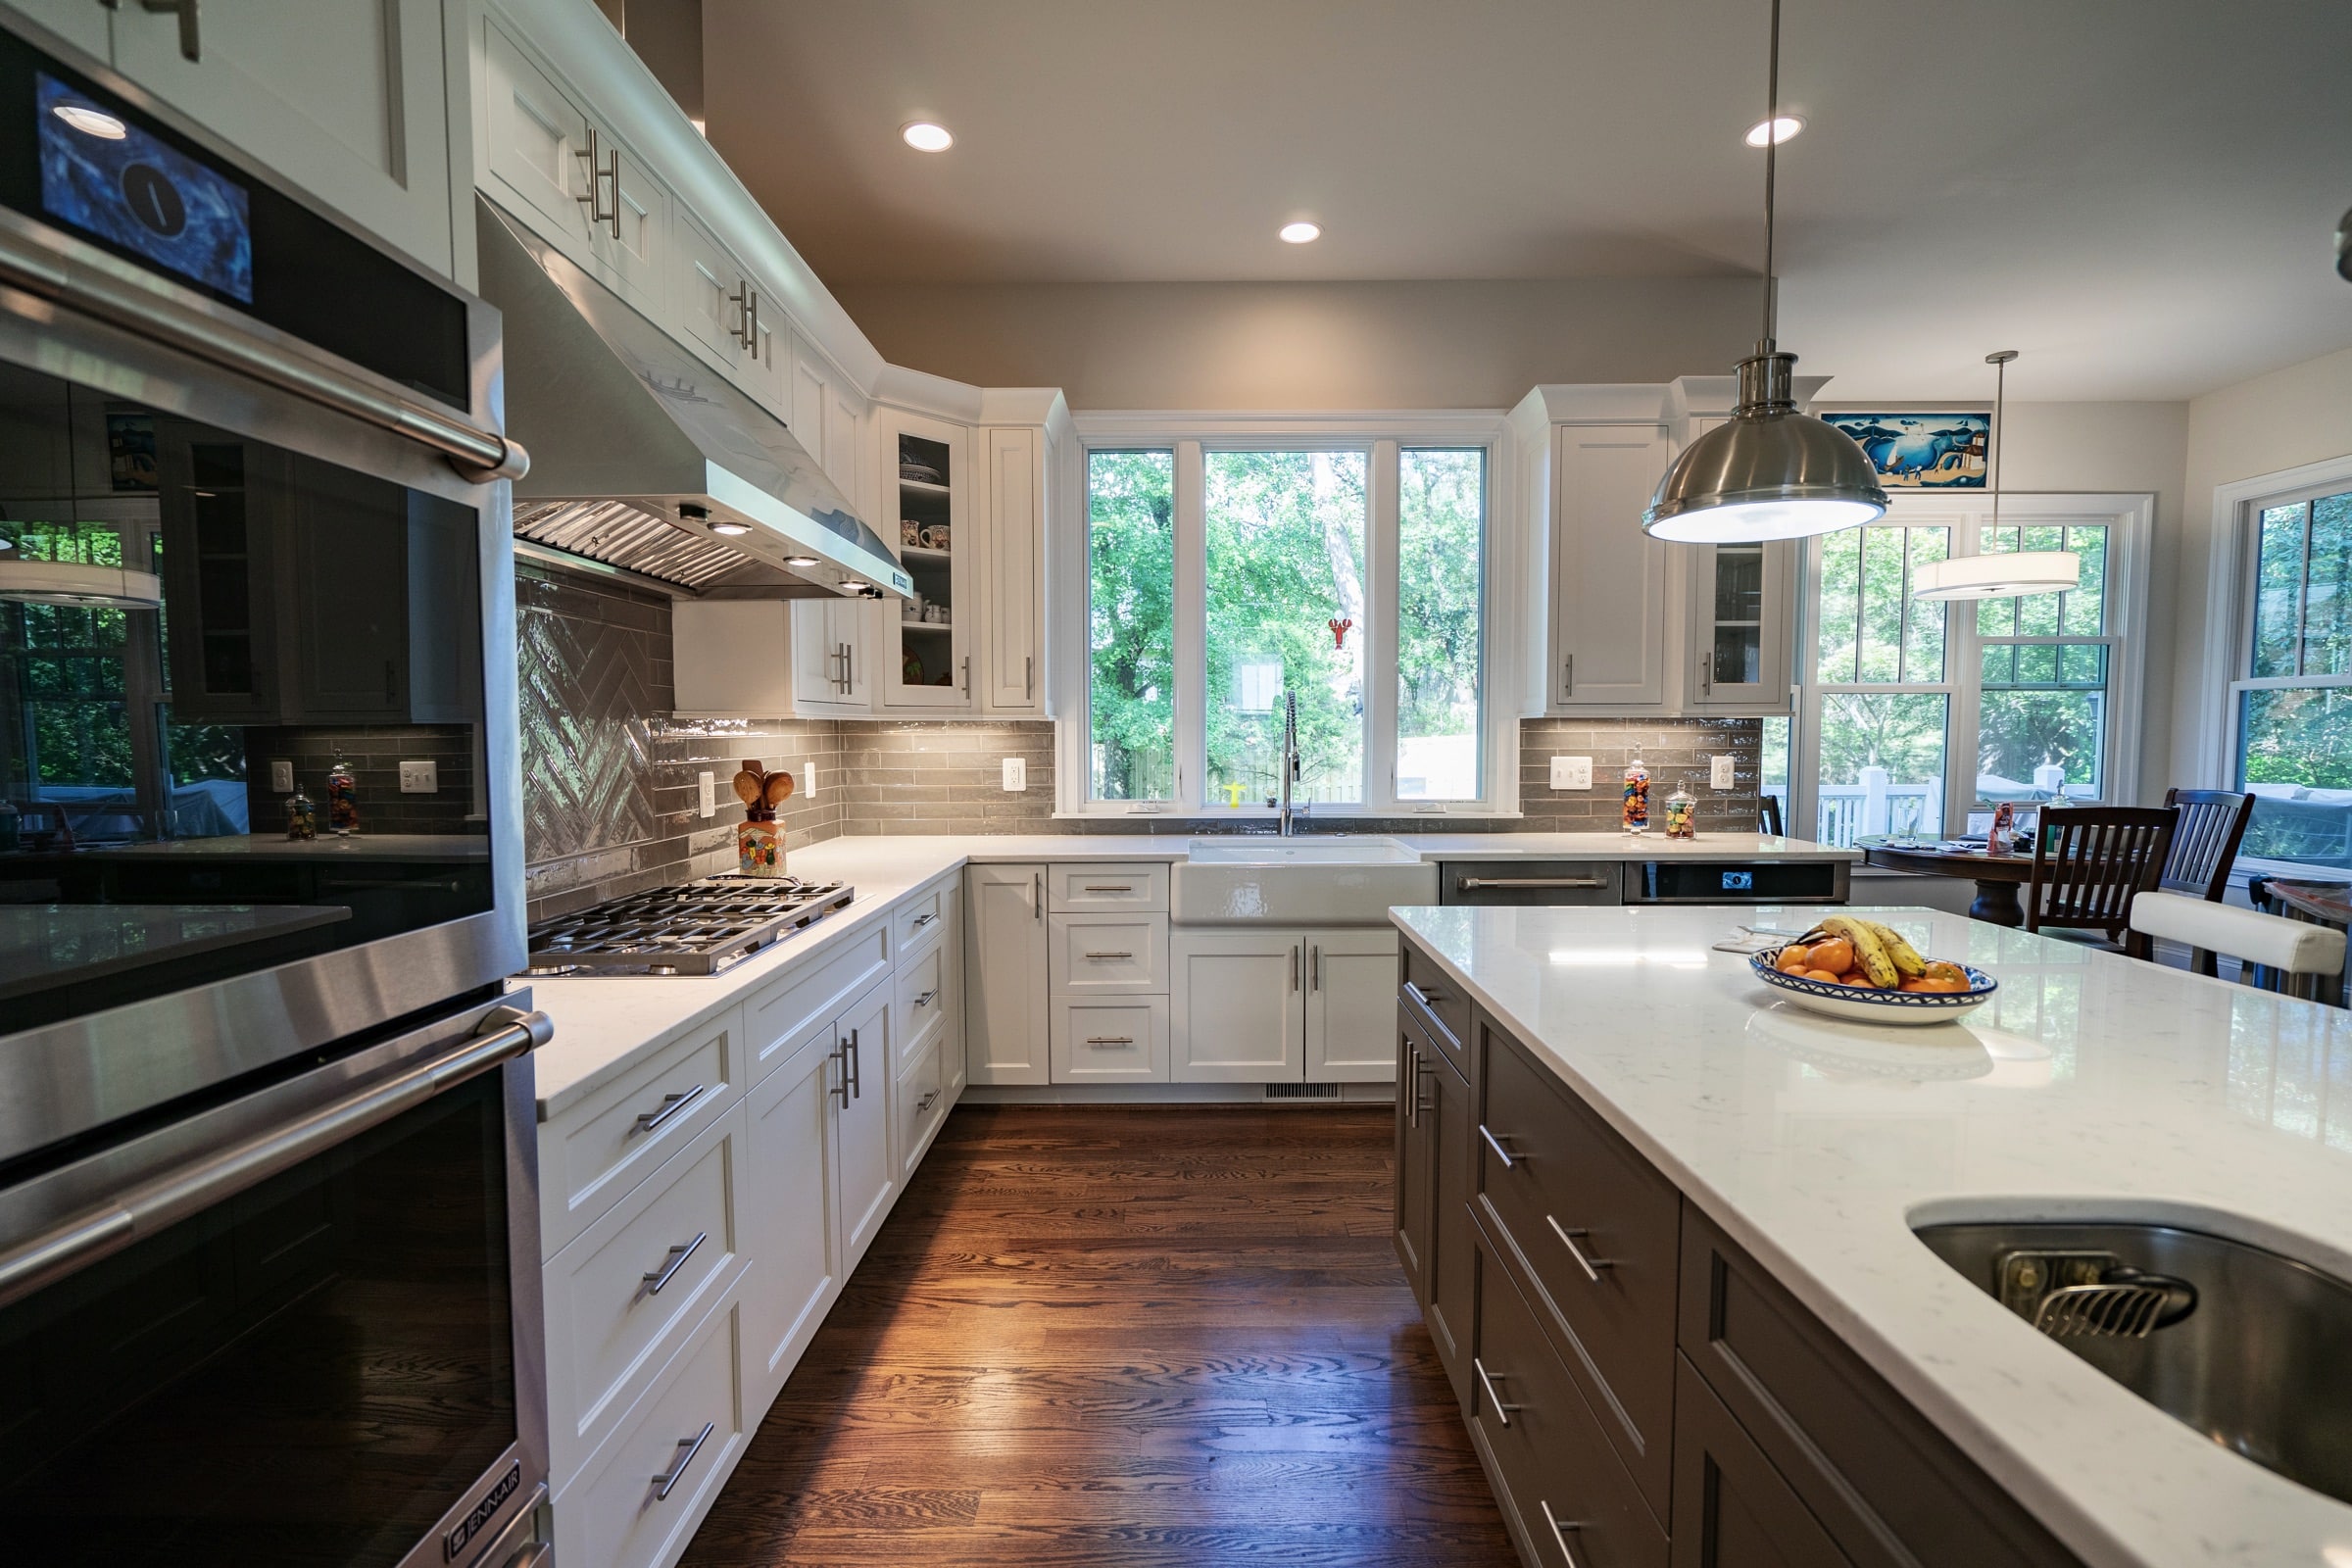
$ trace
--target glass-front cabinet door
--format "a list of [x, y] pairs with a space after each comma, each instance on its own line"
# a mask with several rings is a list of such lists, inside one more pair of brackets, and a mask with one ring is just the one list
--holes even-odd
[[977, 602], [977, 574], [971, 569], [977, 543], [968, 524], [968, 432], [962, 427], [886, 408], [879, 413], [885, 472], [883, 494], [896, 498], [896, 548], [915, 587], [908, 600], [881, 605], [875, 678], [883, 708], [968, 710], [974, 708], [971, 632]]
[[1792, 675], [1790, 635], [1795, 557], [1791, 544], [1776, 542], [1692, 547], [1689, 617], [1691, 651], [1686, 694], [1686, 705], [1699, 710], [1787, 710]]

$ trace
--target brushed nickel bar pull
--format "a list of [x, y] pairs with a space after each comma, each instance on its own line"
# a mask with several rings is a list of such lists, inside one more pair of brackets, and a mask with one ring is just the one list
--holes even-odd
[[1102, 884], [1088, 884], [1083, 886], [1083, 891], [1091, 893], [1133, 892], [1133, 884], [1119, 884], [1115, 885]]
[[1464, 891], [1487, 889], [1598, 889], [1606, 885], [1605, 879], [1596, 877], [1457, 877], [1457, 889]]
[[1292, 944], [1290, 951], [1290, 990], [1295, 992], [1299, 989], [1300, 979], [1300, 953], [1298, 944]]
[[933, 1090], [926, 1093], [918, 1102], [917, 1106], [918, 1114], [926, 1112], [937, 1100], [941, 1092], [937, 1090]]
[[1042, 870], [1035, 874], [1035, 890], [1033, 896], [1033, 909], [1035, 919], [1042, 922], [1044, 902], [1043, 883], [1043, 875]]
[[937, 987], [922, 993], [912, 1001], [911, 1007], [915, 1009], [921, 1008], [927, 1005], [935, 999], [938, 994]]
[[661, 1293], [680, 1269], [708, 1239], [708, 1232], [698, 1234], [690, 1243], [671, 1247], [667, 1251], [665, 1264], [657, 1270], [645, 1273], [642, 1278], [647, 1287], [645, 1294], [650, 1297]]
[[1403, 990], [1415, 1002], [1434, 1015], [1436, 1003], [1446, 995], [1441, 990], [1425, 991], [1418, 983], [1408, 981], [1404, 983]]
[[[602, 156], [599, 130], [592, 123], [587, 130], [587, 147], [573, 154], [584, 164], [588, 178], [588, 191], [575, 197], [575, 201], [587, 207], [592, 226], [608, 224], [613, 237], [619, 239], [618, 181], [619, 155], [616, 151], [612, 154], [610, 172], [599, 167]], [[613, 186], [613, 203], [611, 212], [606, 211], [601, 200], [601, 188], [609, 177]]]
[[1086, 1043], [1092, 1046], [1133, 1046], [1136, 1042], [1133, 1036], [1118, 1036], [1116, 1037], [1088, 1037]]
[[1320, 947], [1317, 943], [1311, 950], [1309, 990], [1320, 991]]
[[725, 298], [738, 309], [740, 321], [738, 326], [730, 331], [729, 335], [735, 337], [741, 346], [751, 350], [756, 341], [753, 328], [754, 307], [751, 289], [748, 280], [739, 279], [738, 288]]
[[1506, 1169], [1515, 1168], [1516, 1163], [1527, 1157], [1523, 1154], [1516, 1158], [1505, 1149], [1495, 1135], [1482, 1122], [1478, 1128], [1482, 1137], [1502, 1161]]
[[[178, 23], [178, 38], [180, 54], [190, 63], [201, 63], [201, 44], [198, 20], [199, 0], [142, 0], [142, 8], [151, 15], [176, 15]], [[113, 0], [107, 0], [107, 9], [114, 9]]]
[[836, 1050], [828, 1054], [835, 1062], [837, 1070], [837, 1083], [826, 1093], [838, 1096], [840, 1107], [846, 1111], [851, 1102], [852, 1096], [847, 1042], [837, 1042]]
[[1520, 1409], [1520, 1405], [1507, 1403], [1501, 1400], [1494, 1387], [1494, 1378], [1483, 1367], [1483, 1361], [1474, 1357], [1474, 1367], [1497, 1415], [1500, 1425], [1507, 1428], [1510, 1424], [1509, 1412]]
[[0, 281], [187, 354], [217, 368], [259, 381], [442, 453], [461, 475], [474, 482], [520, 477], [529, 469], [528, 456], [517, 442], [448, 412], [417, 402], [304, 351], [272, 342], [155, 292], [137, 282], [45, 251], [13, 233], [0, 232]]
[[1599, 1269], [1615, 1267], [1615, 1259], [1590, 1257], [1576, 1239], [1590, 1237], [1590, 1230], [1581, 1228], [1572, 1230], [1562, 1227], [1553, 1215], [1545, 1214], [1545, 1220], [1592, 1283], [1600, 1283]]
[[862, 1085], [861, 1046], [858, 1030], [853, 1027], [848, 1045], [848, 1058], [851, 1065], [850, 1084], [852, 1099], [861, 1099]]
[[652, 1482], [658, 1486], [657, 1500], [665, 1500], [715, 1429], [715, 1422], [707, 1422], [700, 1433], [691, 1439], [679, 1439], [676, 1447], [686, 1450], [674, 1460], [668, 1471], [652, 1477]]
[[1134, 954], [1130, 951], [1088, 951], [1083, 956], [1090, 960], [1133, 959]]
[[1574, 661], [1572, 653], [1564, 658], [1563, 684], [1562, 695], [1564, 699], [1573, 699], [1575, 691], [1573, 668]]
[[1418, 1048], [1408, 1038], [1404, 1043], [1407, 1061], [1406, 1083], [1404, 1089], [1406, 1096], [1407, 1129], [1418, 1127], [1420, 1103], [1419, 1092], [1421, 1073]]
[[707, 1085], [699, 1084], [689, 1091], [665, 1095], [661, 1107], [656, 1110], [638, 1114], [631, 1133], [653, 1133], [682, 1113], [707, 1092]]
[[918, 930], [937, 920], [941, 916], [935, 911], [928, 911], [915, 918], [910, 924], [910, 930]]
[[1544, 1521], [1550, 1530], [1568, 1568], [1582, 1568], [1580, 1561], [1571, 1547], [1567, 1539], [1567, 1533], [1581, 1531], [1582, 1523], [1572, 1522], [1564, 1523], [1556, 1518], [1549, 1508], [1547, 1500], [1540, 1499], [1540, 1508]]
[[970, 691], [969, 673], [971, 661], [967, 655], [961, 661], [961, 670], [960, 693], [968, 698]]

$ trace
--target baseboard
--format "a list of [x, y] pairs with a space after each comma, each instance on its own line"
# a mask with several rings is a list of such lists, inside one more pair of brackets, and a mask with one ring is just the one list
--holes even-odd
[[1112, 1085], [968, 1085], [958, 1103], [966, 1104], [1042, 1104], [1064, 1105], [1106, 1104], [1210, 1104], [1308, 1110], [1338, 1106], [1395, 1103], [1394, 1085], [1385, 1083], [1342, 1084], [1338, 1098], [1302, 1099], [1268, 1099], [1264, 1083], [1156, 1084]]

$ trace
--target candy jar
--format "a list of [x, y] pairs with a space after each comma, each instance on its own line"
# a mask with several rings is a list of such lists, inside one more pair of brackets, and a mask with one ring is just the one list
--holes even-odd
[[328, 824], [332, 832], [339, 836], [349, 836], [359, 831], [356, 774], [339, 755], [327, 773], [326, 786]]
[[1670, 839], [1695, 839], [1694, 815], [1696, 801], [1685, 779], [1665, 800], [1666, 836]]
[[286, 838], [290, 841], [311, 841], [317, 838], [317, 818], [315, 805], [303, 790], [298, 787], [284, 803]]
[[1624, 830], [1635, 835], [1644, 833], [1648, 830], [1650, 776], [1643, 761], [1638, 757], [1631, 760], [1624, 771], [1622, 816]]

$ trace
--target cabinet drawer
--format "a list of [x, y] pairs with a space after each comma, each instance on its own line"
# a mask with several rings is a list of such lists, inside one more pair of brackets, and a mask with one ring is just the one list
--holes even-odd
[[1761, 1450], [1689, 1364], [1678, 1357], [1675, 1502], [1671, 1531], [1676, 1568], [1783, 1568], [1783, 1564], [1841, 1568], [1850, 1563]]
[[935, 943], [913, 959], [901, 958], [895, 981], [896, 1038], [902, 1050], [895, 1070], [903, 1070], [913, 1058], [917, 1040], [936, 1024], [944, 1021], [950, 1008], [947, 991], [948, 955], [944, 946]]
[[1686, 1204], [1679, 1340], [1685, 1357], [1849, 1559], [1868, 1568], [2055, 1568], [2078, 1559], [1798, 1300], [1724, 1236], [1695, 1205]]
[[1050, 907], [1054, 912], [1106, 911], [1166, 912], [1169, 907], [1170, 867], [1164, 861], [1112, 864], [1079, 863], [1055, 864], [1049, 868]]
[[738, 1307], [730, 1302], [707, 1319], [590, 1468], [556, 1495], [557, 1560], [567, 1568], [636, 1568], [675, 1560], [738, 1457], [745, 1436], [737, 1372]]
[[560, 1478], [574, 1471], [643, 1391], [685, 1328], [728, 1286], [741, 1252], [735, 1239], [734, 1214], [744, 1153], [741, 1104], [661, 1167], [545, 1266], [551, 1415], [551, 1471]]
[[1509, 1253], [1602, 1427], [1662, 1518], [1672, 1482], [1668, 1446], [1673, 1396], [1674, 1315], [1679, 1265], [1680, 1195], [1614, 1132], [1498, 1029], [1481, 1019], [1484, 1078], [1476, 1147], [1478, 1206], [1498, 1247]]
[[744, 1072], [739, 1010], [731, 1009], [665, 1048], [619, 1082], [599, 1091], [542, 1126], [539, 1138], [543, 1257], [552, 1257], [613, 1206], [631, 1188], [721, 1117], [740, 1099]]
[[751, 1047], [751, 1076], [755, 1082], [781, 1062], [812, 1025], [835, 1018], [849, 1001], [891, 967], [891, 926], [877, 919], [842, 941], [838, 949], [808, 964], [789, 971], [745, 1003], [745, 1033]]
[[1438, 965], [1433, 958], [1410, 940], [1402, 940], [1399, 953], [1399, 995], [1433, 1026], [1434, 1043], [1446, 1052], [1467, 1078], [1469, 1074], [1468, 1044], [1471, 1038], [1471, 1006], [1469, 997]]
[[917, 1044], [914, 1060], [898, 1081], [895, 1091], [901, 1183], [912, 1177], [926, 1150], [928, 1142], [948, 1113], [948, 1098], [942, 1083], [941, 1045], [946, 1036], [943, 1028], [934, 1025]]
[[892, 910], [892, 926], [902, 962], [907, 953], [941, 937], [946, 928], [954, 891], [953, 879], [930, 885], [907, 898]]
[[1170, 1078], [1170, 1007], [1165, 997], [1141, 997], [1125, 1002], [1057, 1000], [1053, 1006], [1050, 1049], [1053, 1083], [1168, 1082]]
[[1541, 1328], [1534, 1312], [1483, 1243], [1477, 1251], [1478, 1298], [1470, 1379], [1470, 1421], [1487, 1447], [1502, 1483], [1506, 1514], [1515, 1515], [1532, 1562], [1544, 1568], [1664, 1568], [1669, 1544]]
[[1166, 916], [1155, 914], [1058, 914], [1051, 916], [1050, 983], [1053, 994], [1074, 996], [1097, 994], [1165, 994], [1168, 989], [1168, 930]]

